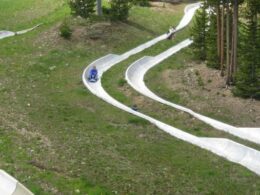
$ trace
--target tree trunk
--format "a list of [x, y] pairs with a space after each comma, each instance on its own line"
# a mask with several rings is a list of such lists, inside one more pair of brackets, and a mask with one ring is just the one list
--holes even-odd
[[238, 0], [234, 0], [233, 9], [234, 13], [233, 14], [233, 51], [232, 49], [233, 56], [232, 56], [233, 58], [232, 63], [233, 61], [232, 66], [232, 79], [233, 79], [235, 72], [236, 74], [237, 66], [237, 50], [238, 34]]
[[[218, 4], [217, 7], [217, 40], [218, 56], [218, 61], [221, 62], [221, 15], [220, 11], [221, 12], [220, 8], [220, 4]], [[221, 69], [221, 66], [220, 67]]]
[[230, 23], [229, 19], [230, 15], [229, 17], [230, 12], [229, 7], [229, 0], [227, 0], [226, 11], [226, 61], [227, 73], [227, 77], [226, 84], [229, 85], [230, 85], [231, 72], [230, 59]]
[[220, 45], [221, 49], [220, 58], [221, 72], [221, 76], [224, 76], [224, 54], [225, 56], [224, 52], [224, 48], [225, 38], [224, 34], [225, 30], [224, 23], [225, 7], [225, 3], [223, 1], [221, 9], [221, 40]]
[[97, 0], [97, 12], [99, 16], [102, 16], [102, 0]]

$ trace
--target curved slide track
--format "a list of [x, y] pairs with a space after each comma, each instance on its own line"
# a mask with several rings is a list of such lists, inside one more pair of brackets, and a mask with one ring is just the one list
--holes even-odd
[[144, 76], [147, 71], [167, 58], [179, 51], [179, 50], [192, 44], [191, 40], [188, 39], [176, 45], [162, 53], [154, 57], [150, 57], [146, 56], [138, 60], [129, 66], [125, 74], [125, 77], [127, 81], [135, 90], [144, 95], [163, 104], [167, 105], [179, 110], [183, 111], [204, 122], [210, 125], [219, 130], [224, 131], [241, 138], [247, 140], [251, 141], [255, 143], [260, 144], [260, 128], [248, 128], [236, 127], [219, 121], [197, 113], [190, 109], [173, 103], [161, 98], [148, 89], [144, 82]]
[[31, 28], [15, 32], [9, 31], [4, 30], [0, 31], [0, 39], [3, 39], [8, 37], [12, 37], [12, 36], [24, 34], [28, 32], [33, 30], [41, 25], [42, 24], [39, 24]]
[[14, 178], [5, 172], [6, 171], [0, 170], [0, 194], [3, 195], [33, 195], [33, 193], [31, 192], [20, 183]]
[[[142, 113], [133, 110], [129, 107], [119, 102], [109, 95], [104, 89], [101, 84], [101, 81], [103, 73], [113, 66], [120, 62], [137, 53], [149, 47], [166, 38], [167, 38], [167, 34], [164, 34], [125, 53], [121, 55], [109, 54], [95, 61], [85, 68], [83, 73], [82, 78], [84, 84], [93, 94], [114, 106], [127, 112], [147, 120], [162, 130], [177, 138], [195, 145], [212, 152], [227, 159], [231, 161], [239, 164], [260, 175], [260, 152], [256, 150], [233, 141], [228, 139], [216, 138], [208, 138], [198, 137], [171, 126], [153, 118]], [[185, 24], [188, 24], [192, 17], [187, 17], [189, 14], [193, 16], [197, 8], [199, 8], [200, 4], [192, 4], [185, 8], [186, 13], [179, 25], [179, 27], [181, 23], [185, 27], [183, 20], [184, 18], [188, 18]], [[88, 78], [87, 80], [89, 69], [95, 65], [99, 71], [99, 80], [95, 83], [88, 82]]]

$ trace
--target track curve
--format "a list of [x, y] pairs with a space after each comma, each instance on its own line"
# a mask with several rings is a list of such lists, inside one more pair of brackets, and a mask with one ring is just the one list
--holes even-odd
[[39, 24], [31, 28], [15, 32], [9, 31], [4, 30], [0, 31], [0, 39], [3, 39], [8, 37], [12, 37], [12, 36], [24, 34], [28, 32], [33, 30], [41, 25], [42, 24]]
[[136, 61], [127, 68], [125, 75], [125, 79], [127, 80], [128, 84], [132, 86], [135, 90], [144, 95], [152, 99], [161, 103], [172, 107], [179, 110], [183, 111], [204, 122], [219, 130], [226, 132], [246, 140], [248, 140], [258, 144], [260, 144], [260, 128], [252, 128], [236, 127], [197, 113], [190, 109], [185, 107], [168, 101], [160, 97], [151, 91], [146, 85], [144, 81], [144, 77], [147, 71], [148, 71], [152, 68], [157, 65], [164, 60], [176, 53], [183, 48], [188, 46], [193, 43], [191, 40], [187, 39], [169, 49], [154, 57], [146, 56]]
[[[101, 82], [103, 73], [113, 66], [120, 62], [137, 53], [167, 38], [167, 34], [164, 34], [125, 53], [121, 55], [109, 54], [95, 61], [86, 67], [82, 75], [82, 79], [84, 84], [93, 94], [102, 99], [108, 103], [120, 109], [137, 116], [147, 120], [159, 128], [173, 136], [177, 138], [195, 145], [212, 152], [227, 159], [231, 161], [239, 164], [260, 175], [260, 152], [256, 150], [227, 139], [217, 138], [204, 138], [198, 137], [171, 126], [162, 122], [142, 113], [133, 110], [129, 107], [119, 102], [112, 97], [106, 92], [102, 86]], [[99, 71], [99, 80], [95, 83], [91, 83], [87, 80], [89, 69], [95, 65]], [[192, 17], [194, 14], [196, 9], [200, 8], [198, 3], [195, 10], [194, 3], [190, 8], [191, 12], [189, 12], [189, 7], [185, 9], [186, 11], [185, 15], [192, 13]], [[244, 151], [242, 156], [236, 151]]]

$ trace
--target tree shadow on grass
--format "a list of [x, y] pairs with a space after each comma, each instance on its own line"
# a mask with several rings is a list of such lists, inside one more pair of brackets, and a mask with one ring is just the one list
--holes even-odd
[[151, 34], [152, 35], [157, 35], [157, 33], [156, 32], [141, 25], [132, 21], [126, 21], [125, 23], [128, 25], [143, 31], [145, 31]]

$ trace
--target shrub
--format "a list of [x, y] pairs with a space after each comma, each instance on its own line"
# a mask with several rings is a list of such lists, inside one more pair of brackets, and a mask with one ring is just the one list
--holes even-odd
[[102, 9], [102, 13], [107, 16], [109, 16], [111, 11], [109, 10], [111, 9], [103, 6]]
[[126, 21], [129, 15], [129, 9], [131, 8], [131, 4], [129, 0], [111, 0], [111, 5], [110, 16], [111, 20], [115, 20], [114, 21], [118, 20], [122, 21]]
[[201, 77], [202, 76], [198, 76], [197, 81], [199, 86], [204, 86], [204, 83]]
[[135, 5], [144, 6], [148, 6], [146, 7], [150, 6], [149, 0], [133, 0], [133, 2]]
[[62, 22], [64, 23], [60, 26], [59, 31], [60, 29], [60, 36], [66, 39], [70, 39], [72, 34], [72, 31], [68, 23], [69, 22], [64, 21], [66, 22]]
[[122, 87], [128, 82], [123, 78], [121, 78], [118, 82], [118, 86], [121, 87]]
[[95, 12], [95, 8], [96, 0], [70, 0], [69, 3], [69, 5], [71, 9], [72, 14], [75, 15], [80, 16], [84, 18], [88, 18]]

